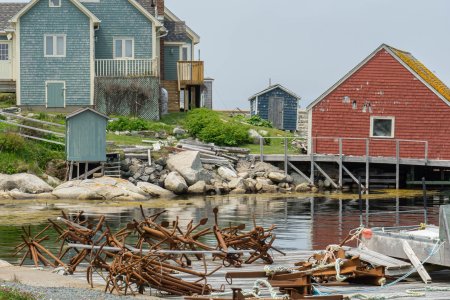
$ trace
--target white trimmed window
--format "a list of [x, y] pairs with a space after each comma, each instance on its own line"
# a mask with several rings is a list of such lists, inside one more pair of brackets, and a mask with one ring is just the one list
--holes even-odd
[[133, 59], [134, 57], [134, 38], [114, 38], [113, 46], [114, 50], [113, 48], [114, 59]]
[[66, 35], [62, 34], [54, 34], [52, 35], [45, 35], [44, 38], [44, 51], [45, 57], [65, 57], [66, 55]]
[[49, 0], [49, 7], [61, 7], [61, 0]]
[[385, 117], [371, 116], [370, 121], [371, 122], [370, 127], [370, 135], [371, 137], [382, 138], [394, 138], [395, 134], [395, 117]]
[[186, 45], [181, 47], [180, 58], [181, 61], [190, 61], [191, 59], [191, 50], [190, 46]]

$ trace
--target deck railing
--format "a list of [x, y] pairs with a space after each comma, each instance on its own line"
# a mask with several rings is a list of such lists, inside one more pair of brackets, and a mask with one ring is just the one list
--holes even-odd
[[158, 76], [157, 65], [157, 59], [95, 59], [95, 73], [97, 77], [124, 77], [147, 76]]
[[204, 78], [204, 61], [177, 61], [177, 72], [179, 84], [180, 86], [189, 85], [198, 85], [203, 84]]

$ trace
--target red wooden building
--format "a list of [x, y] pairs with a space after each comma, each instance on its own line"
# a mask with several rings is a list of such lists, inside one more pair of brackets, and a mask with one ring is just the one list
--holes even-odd
[[409, 53], [383, 44], [316, 100], [308, 106], [309, 116], [309, 139], [310, 147], [316, 154], [337, 154], [363, 156], [369, 151], [369, 156], [394, 157], [398, 154], [402, 158], [411, 158], [437, 160], [450, 160], [450, 89], [419, 61]]

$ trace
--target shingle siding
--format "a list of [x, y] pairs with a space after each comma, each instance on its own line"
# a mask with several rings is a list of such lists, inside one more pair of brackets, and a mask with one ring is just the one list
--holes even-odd
[[283, 114], [283, 130], [296, 130], [297, 124], [297, 114], [298, 100], [295, 96], [291, 95], [280, 88], [276, 88], [258, 96], [258, 113], [261, 118], [268, 120], [269, 118], [268, 110], [269, 106], [269, 98], [274, 97], [279, 97], [284, 99]]
[[164, 72], [165, 80], [177, 80], [177, 61], [179, 60], [180, 54], [179, 46], [170, 46], [166, 45], [164, 48]]
[[145, 16], [127, 0], [102, 0], [97, 3], [83, 3], [94, 15], [101, 20], [100, 28], [96, 32], [96, 59], [113, 59], [113, 43], [114, 37], [134, 37], [134, 59], [149, 59], [153, 57], [152, 48], [152, 22]]
[[[48, 8], [48, 1], [41, 0], [20, 18], [20, 79], [21, 105], [45, 105], [45, 81], [54, 80], [66, 81], [66, 105], [90, 105], [90, 70], [90, 19], [68, 0], [61, 0], [61, 8]], [[66, 34], [66, 57], [44, 57], [44, 34]]]

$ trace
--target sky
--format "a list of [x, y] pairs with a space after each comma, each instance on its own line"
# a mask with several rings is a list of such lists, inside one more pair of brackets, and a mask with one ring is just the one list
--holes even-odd
[[205, 75], [215, 78], [213, 92], [214, 109], [249, 108], [248, 97], [269, 86], [269, 77], [273, 84], [280, 83], [302, 97], [301, 107], [305, 107], [335, 83], [379, 46], [384, 43], [411, 53], [433, 71], [448, 85], [450, 85], [450, 1], [446, 0], [264, 0], [166, 0], [166, 6], [202, 37], [198, 47], [201, 51], [201, 59], [205, 61]]
[[[380, 45], [384, 43], [410, 52], [443, 80], [446, 84], [450, 86], [450, 0], [271, 0], [166, 0], [166, 6], [202, 37], [198, 48], [201, 54], [201, 59], [205, 61], [205, 75], [214, 78], [213, 97], [214, 109], [249, 109], [248, 97], [269, 86], [269, 80], [274, 84], [279, 83], [302, 97], [301, 107], [305, 107], [317, 98]], [[19, 0], [0, 0], [0, 2], [16, 2]]]

